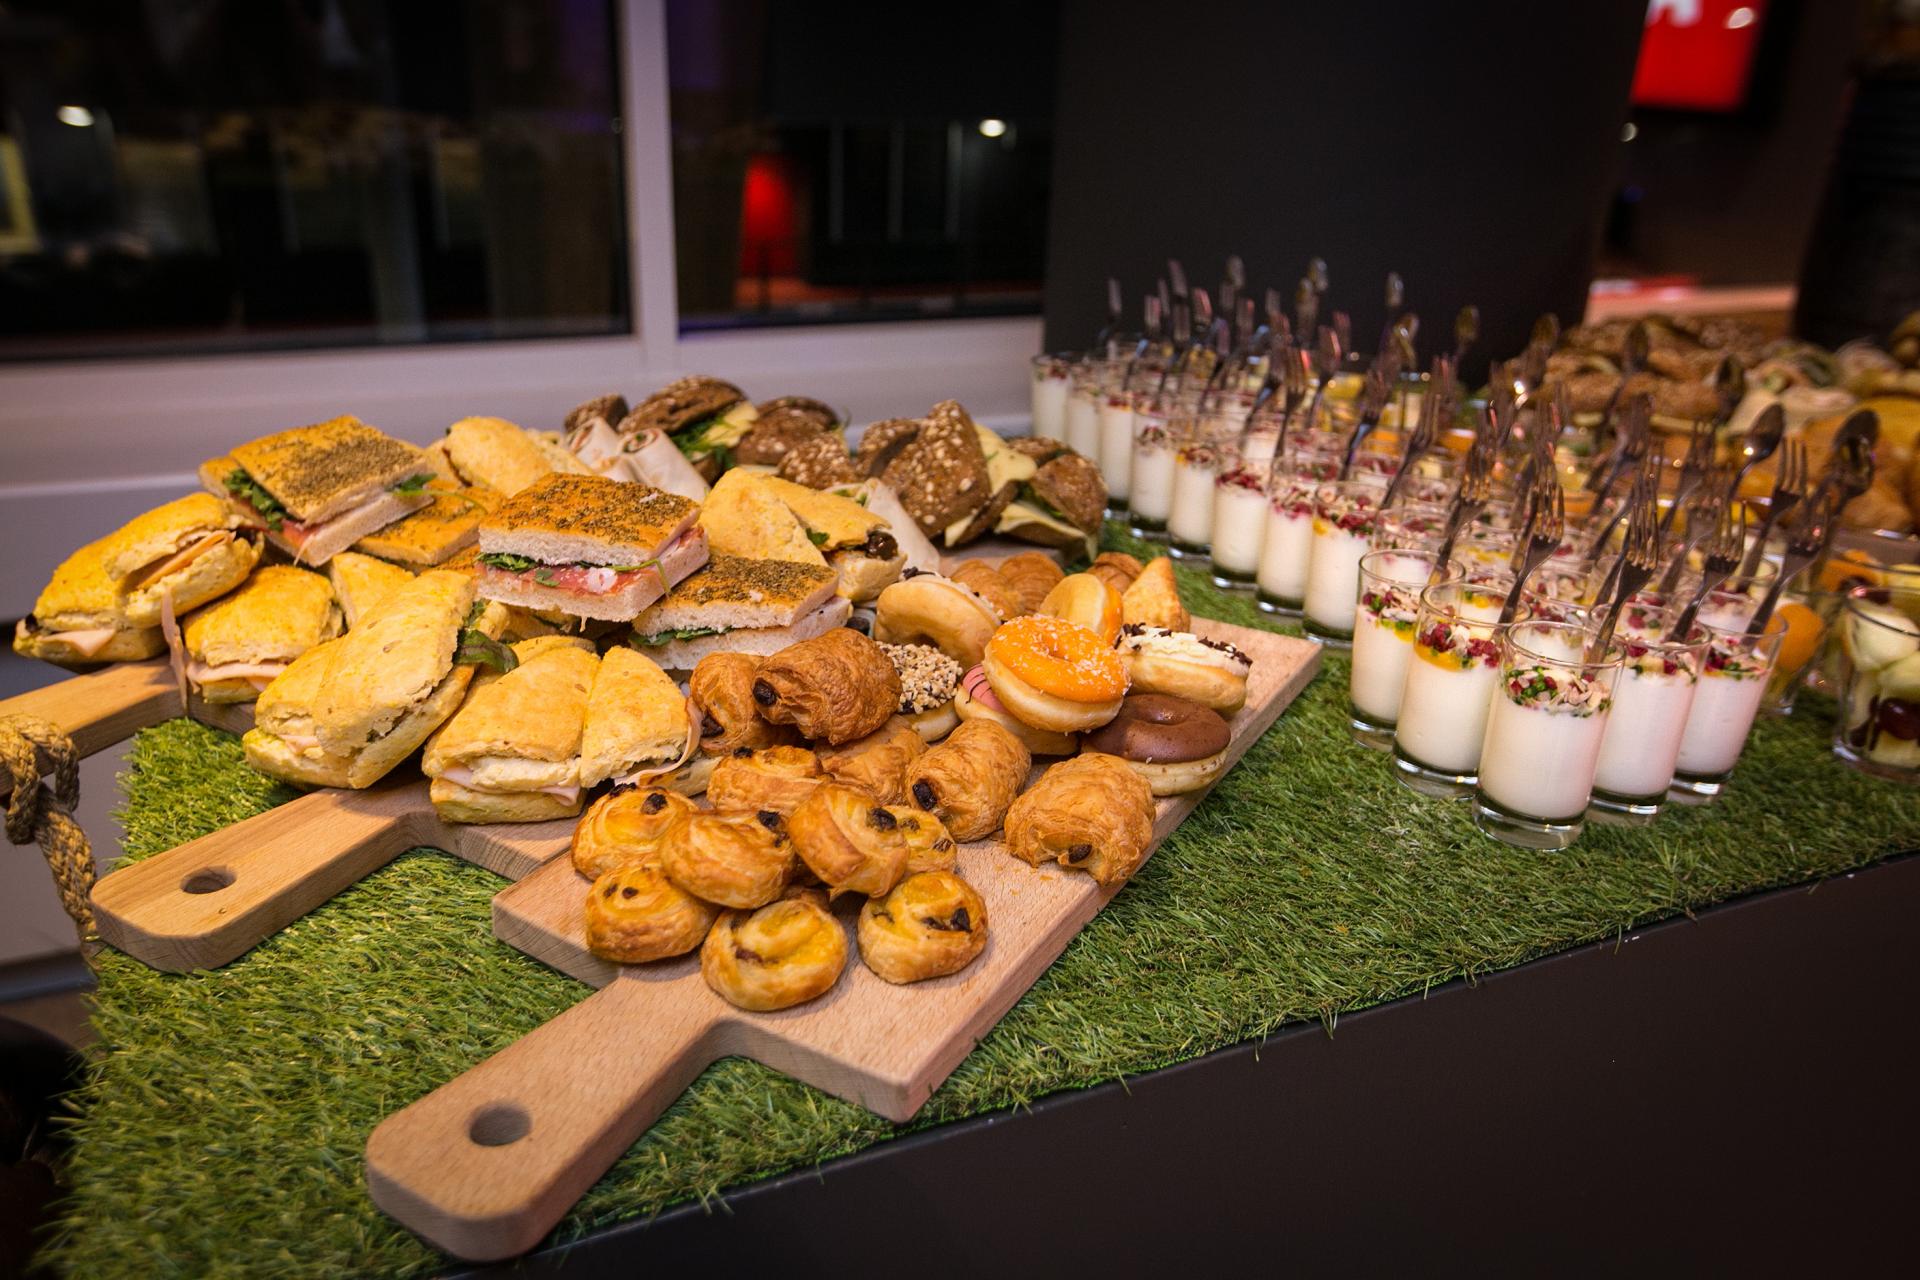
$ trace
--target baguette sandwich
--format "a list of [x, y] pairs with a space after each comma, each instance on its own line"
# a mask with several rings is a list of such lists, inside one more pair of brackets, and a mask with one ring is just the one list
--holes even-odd
[[635, 483], [625, 483], [594, 475], [552, 475], [511, 497], [480, 523], [478, 591], [485, 598], [537, 610], [559, 610], [573, 616], [613, 621], [630, 621], [708, 560], [706, 534], [694, 521], [699, 508], [690, 500]]
[[201, 480], [209, 492], [227, 498], [246, 524], [266, 529], [268, 537], [298, 562], [319, 566], [363, 537], [427, 505], [434, 499], [425, 489], [435, 472], [422, 450], [392, 438], [351, 416], [262, 437], [201, 465]]
[[327, 577], [290, 565], [259, 568], [239, 589], [185, 617], [182, 626], [185, 677], [205, 701], [217, 704], [251, 702], [301, 654], [340, 634], [343, 620]]
[[610, 779], [625, 785], [674, 772], [696, 751], [699, 740], [699, 720], [676, 683], [650, 658], [631, 647], [617, 646], [608, 650], [600, 663], [587, 708], [581, 747], [580, 783], [588, 788]]
[[477, 680], [459, 708], [430, 738], [423, 753], [422, 769], [431, 779], [430, 798], [441, 818], [461, 823], [530, 822], [577, 815], [581, 807], [581, 746], [588, 703], [600, 663], [590, 642], [578, 638], [544, 637], [514, 645], [517, 664], [504, 674]]
[[691, 671], [709, 653], [734, 652], [763, 656], [844, 625], [851, 612], [851, 602], [835, 593], [836, 576], [827, 566], [719, 555], [634, 620], [634, 645], [664, 669]]
[[256, 703], [255, 727], [242, 740], [248, 762], [260, 772], [299, 784], [360, 788], [370, 786], [411, 754], [459, 705], [473, 676], [475, 660], [503, 661], [492, 651], [504, 620], [504, 610], [476, 601], [471, 576], [438, 568], [424, 573], [380, 598], [346, 634], [306, 651], [268, 684]]
[[409, 570], [370, 555], [349, 551], [336, 554], [327, 563], [327, 572], [336, 601], [341, 608], [346, 626], [350, 628], [356, 625], [361, 616], [370, 613], [385, 595], [413, 580], [414, 574]]

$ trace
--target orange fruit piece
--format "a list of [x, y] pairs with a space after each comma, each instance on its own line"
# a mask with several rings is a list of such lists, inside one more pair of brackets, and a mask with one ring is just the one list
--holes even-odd
[[1818, 614], [1808, 606], [1797, 602], [1786, 602], [1779, 605], [1775, 615], [1785, 623], [1785, 633], [1782, 639], [1776, 666], [1785, 671], [1801, 671], [1816, 658], [1825, 632], [1825, 625]]
[[1850, 549], [1837, 552], [1830, 558], [1820, 573], [1818, 589], [1839, 594], [1856, 585], [1884, 586], [1879, 561], [1864, 551]]

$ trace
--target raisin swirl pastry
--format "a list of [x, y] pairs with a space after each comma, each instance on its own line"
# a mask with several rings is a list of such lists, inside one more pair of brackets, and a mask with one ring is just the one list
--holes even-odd
[[709, 755], [727, 755], [741, 748], [754, 749], [793, 742], [792, 730], [769, 723], [758, 715], [753, 698], [753, 684], [761, 660], [739, 652], [712, 653], [700, 660], [689, 678], [689, 695], [702, 718], [702, 752]]
[[751, 688], [759, 716], [773, 723], [793, 725], [805, 738], [837, 745], [863, 738], [880, 728], [898, 708], [901, 692], [899, 676], [892, 662], [874, 641], [850, 628], [840, 628], [791, 646], [761, 661]]
[[596, 880], [588, 895], [586, 909], [586, 937], [589, 950], [597, 957], [618, 963], [642, 963], [684, 954], [700, 946], [718, 914], [717, 908], [682, 890], [653, 865], [625, 865], [609, 871]]
[[908, 875], [929, 871], [952, 871], [956, 866], [958, 845], [939, 818], [909, 805], [892, 805], [888, 809], [896, 818], [907, 849], [906, 871]]
[[861, 956], [868, 968], [888, 983], [906, 984], [954, 973], [970, 964], [987, 945], [988, 913], [979, 893], [957, 875], [942, 871], [927, 871], [907, 877], [885, 896], [869, 899], [859, 914], [857, 934]]
[[630, 865], [658, 865], [663, 845], [672, 838], [697, 809], [689, 799], [663, 787], [624, 788], [599, 799], [589, 808], [574, 831], [570, 848], [572, 864], [582, 874], [595, 879], [618, 867]]
[[908, 802], [942, 820], [954, 839], [963, 841], [981, 838], [998, 828], [1025, 782], [1032, 764], [1029, 751], [1012, 733], [990, 720], [973, 720], [962, 723], [945, 741], [927, 751], [908, 767], [907, 778]]
[[906, 870], [907, 846], [896, 815], [865, 790], [839, 783], [821, 784], [789, 817], [788, 835], [799, 857], [834, 893], [855, 892], [871, 896], [884, 895], [897, 884]]
[[690, 816], [678, 836], [663, 847], [661, 869], [675, 885], [700, 899], [726, 907], [752, 909], [777, 899], [793, 877], [795, 862], [780, 813], [766, 811], [699, 813]]
[[908, 766], [926, 750], [926, 743], [905, 717], [895, 715], [878, 730], [866, 737], [840, 747], [831, 747], [819, 752], [819, 763], [824, 773], [838, 781], [867, 790], [883, 804], [897, 804], [905, 798], [905, 774]]
[[1049, 767], [1036, 784], [1014, 802], [1005, 817], [1005, 837], [1011, 853], [1036, 866], [1045, 859], [1088, 872], [1103, 888], [1121, 884], [1139, 867], [1151, 842], [1156, 805], [1147, 782], [1117, 756], [1085, 753]]
[[701, 973], [710, 988], [735, 1006], [755, 1012], [785, 1009], [821, 996], [835, 985], [848, 960], [848, 945], [844, 928], [827, 909], [816, 892], [802, 892], [751, 912], [726, 911], [713, 925], [701, 948]]
[[719, 761], [707, 783], [707, 801], [719, 810], [772, 810], [784, 815], [791, 813], [824, 778], [815, 753], [801, 747], [777, 746], [756, 750], [741, 749]]

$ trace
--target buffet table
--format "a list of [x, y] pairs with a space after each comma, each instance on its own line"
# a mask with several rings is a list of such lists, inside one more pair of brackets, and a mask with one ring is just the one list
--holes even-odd
[[[1393, 781], [1387, 759], [1348, 740], [1345, 660], [1331, 654], [1321, 676], [951, 1077], [911, 1126], [899, 1127], [739, 1058], [713, 1066], [573, 1210], [556, 1243], [888, 1142], [919, 1165], [951, 1158], [952, 1177], [905, 1184], [884, 1172], [871, 1184], [910, 1214], [922, 1194], [964, 1201], [971, 1181], [997, 1176], [1058, 1217], [1100, 1219], [1117, 1245], [1153, 1204], [1102, 1192], [1114, 1166], [1064, 1128], [1049, 1164], [1000, 1159], [984, 1119], [935, 1142], [902, 1135], [1130, 1077], [1280, 1032], [1302, 1072], [1330, 1070], [1321, 1029], [1350, 1012], [1600, 940], [1618, 946], [1636, 926], [1765, 889], [1831, 876], [1920, 846], [1920, 809], [1911, 790], [1851, 773], [1828, 754], [1826, 704], [1807, 698], [1794, 718], [1761, 723], [1726, 797], [1706, 809], [1674, 808], [1644, 831], [1592, 827], [1571, 851], [1545, 855], [1493, 843], [1476, 833], [1464, 807], [1419, 799]], [[98, 956], [101, 1063], [76, 1101], [71, 1202], [53, 1256], [74, 1275], [174, 1270], [338, 1274], [430, 1274], [451, 1264], [374, 1208], [361, 1179], [365, 1140], [375, 1124], [583, 998], [587, 989], [492, 939], [488, 904], [503, 882], [472, 865], [423, 849], [404, 856], [224, 969], [188, 977], [162, 974], [109, 950]], [[230, 736], [177, 720], [142, 735], [127, 782], [128, 856], [147, 855], [292, 796], [249, 772]], [[1330, 1169], [1397, 1167], [1400, 1130], [1381, 1123], [1359, 1149], [1304, 1114], [1297, 1119]], [[1278, 1124], [1234, 1126], [1231, 1085], [1220, 1086], [1211, 1132], [1240, 1135], [1218, 1158], [1244, 1180], [1273, 1176], [1253, 1135], [1284, 1133]], [[1288, 1088], [1246, 1047], [1153, 1080], [1153, 1090], [1176, 1089], [1189, 1072], [1260, 1072], [1268, 1091]], [[1259, 626], [1251, 602], [1218, 594], [1189, 572], [1181, 584], [1194, 613]], [[806, 1255], [824, 1260], [863, 1248], [844, 1213], [827, 1212]], [[1499, 1094], [1498, 1076], [1463, 1087], [1438, 1068], [1434, 1099]], [[1640, 1134], [1618, 1132], [1607, 1158], [1666, 1139], [1665, 1118]], [[1014, 1121], [1031, 1134], [1052, 1114], [1097, 1105], [1098, 1092]], [[1471, 1003], [1450, 997], [1419, 1007], [1443, 1037], [1445, 1015]], [[1355, 1232], [1398, 1221], [1385, 1203], [1348, 1221]], [[1462, 1159], [1459, 1181], [1493, 1183], [1494, 1170]], [[1471, 1141], [1471, 1129], [1451, 1124], [1420, 1141]], [[645, 1263], [645, 1232], [621, 1254], [629, 1270]], [[721, 1214], [686, 1238], [724, 1236], [730, 1221]], [[1294, 1159], [1272, 1193], [1313, 1174]], [[1781, 1013], [1818, 1019], [1822, 1011], [1788, 999]], [[1245, 1225], [1277, 1237], [1283, 1223], [1254, 1218]], [[1109, 526], [1108, 546], [1146, 552]], [[1546, 1065], [1516, 1052], [1516, 1074]]]

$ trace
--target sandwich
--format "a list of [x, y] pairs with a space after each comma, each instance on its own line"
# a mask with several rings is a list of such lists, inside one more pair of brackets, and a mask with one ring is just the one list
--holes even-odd
[[262, 437], [201, 465], [202, 482], [211, 493], [227, 498], [246, 524], [266, 529], [268, 537], [299, 563], [320, 565], [369, 533], [431, 503], [426, 488], [434, 473], [422, 450], [392, 438], [351, 416]]
[[1067, 451], [1039, 466], [1019, 491], [1018, 497], [1001, 510], [994, 530], [1021, 540], [1062, 549], [1092, 557], [1102, 523], [1109, 493], [1096, 464], [1081, 455]]
[[802, 522], [760, 476], [737, 468], [722, 475], [701, 507], [699, 521], [712, 552], [750, 559], [779, 560], [824, 567], [826, 559]]
[[423, 568], [440, 564], [476, 541], [478, 526], [486, 514], [499, 504], [500, 497], [494, 490], [482, 487], [462, 487], [442, 483], [429, 486], [431, 504], [359, 540], [354, 550], [376, 557]]
[[447, 430], [444, 442], [446, 455], [456, 475], [464, 484], [484, 487], [502, 495], [510, 496], [556, 472], [586, 474], [590, 469], [562, 447], [557, 453], [544, 445], [537, 436], [508, 421], [491, 417], [468, 417], [455, 422]]
[[[965, 527], [994, 494], [980, 430], [957, 402], [945, 401], [935, 407], [904, 444], [897, 439], [888, 443], [893, 457], [875, 475], [891, 487], [924, 534], [930, 537], [944, 530]], [[870, 443], [863, 436], [862, 449]]]
[[838, 415], [821, 401], [795, 396], [767, 401], [757, 406], [754, 422], [734, 448], [735, 461], [742, 465], [778, 467], [791, 449], [828, 433], [838, 434]]
[[827, 566], [716, 555], [704, 569], [694, 574], [634, 620], [634, 645], [663, 668], [689, 671], [709, 653], [734, 652], [763, 656], [842, 626], [851, 614], [851, 602], [835, 593], [836, 575]]
[[185, 678], [208, 704], [253, 702], [274, 678], [302, 654], [342, 632], [342, 616], [327, 578], [317, 573], [291, 566], [267, 566], [254, 573], [239, 589], [185, 617], [182, 627]]
[[577, 617], [617, 621], [630, 621], [708, 560], [706, 533], [694, 522], [699, 509], [691, 500], [646, 486], [595, 475], [551, 475], [506, 500], [479, 524], [478, 589], [481, 597], [537, 610], [555, 609]]
[[430, 737], [423, 754], [422, 769], [432, 780], [428, 795], [441, 819], [462, 823], [527, 822], [578, 815], [581, 807], [581, 745], [589, 698], [600, 665], [591, 643], [577, 638], [548, 637], [524, 641], [514, 647], [515, 663], [506, 673], [477, 682], [455, 713]]
[[755, 423], [757, 411], [737, 386], [705, 375], [694, 375], [677, 380], [642, 401], [617, 426], [618, 434], [628, 436], [655, 430], [665, 433], [705, 480], [711, 482], [733, 463], [732, 452]]
[[257, 541], [236, 534], [237, 520], [218, 499], [206, 494], [191, 494], [136, 517], [107, 538], [102, 547], [102, 567], [121, 592], [127, 621], [136, 628], [161, 624], [167, 606], [182, 614], [237, 587], [251, 572], [261, 553]]
[[32, 612], [18, 623], [12, 645], [18, 654], [68, 667], [82, 667], [97, 663], [136, 661], [159, 655], [167, 647], [159, 626], [138, 627], [129, 622], [120, 585], [106, 572], [101, 554], [111, 539], [102, 539], [85, 545], [61, 562], [36, 600]]
[[837, 593], [856, 603], [869, 601], [899, 577], [908, 560], [888, 521], [856, 500], [767, 476], [759, 483], [781, 501], [806, 530], [807, 536], [837, 575]]
[[588, 703], [580, 752], [580, 782], [587, 788], [611, 779], [625, 786], [674, 772], [693, 754], [700, 740], [699, 720], [678, 685], [650, 658], [631, 647], [617, 646], [608, 650], [600, 663]]
[[304, 785], [362, 788], [372, 785], [413, 752], [459, 706], [479, 661], [510, 667], [514, 659], [496, 643], [505, 611], [475, 599], [473, 578], [463, 573], [435, 568], [381, 597], [347, 633], [306, 651], [268, 684], [256, 703], [255, 726], [241, 740], [249, 764], [262, 773]]
[[335, 599], [342, 611], [347, 628], [355, 626], [360, 618], [374, 609], [381, 597], [414, 580], [412, 571], [360, 552], [349, 551], [336, 554], [328, 561], [327, 572]]

